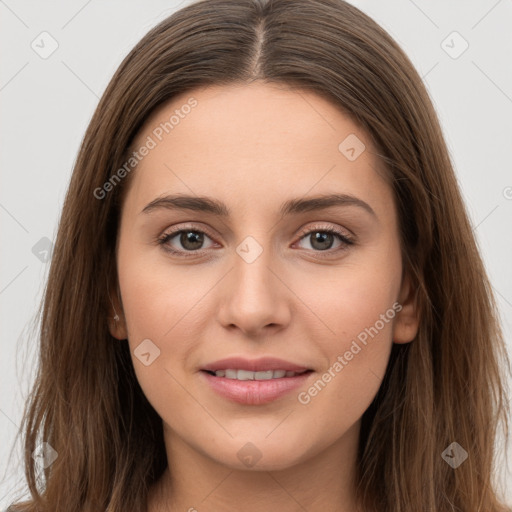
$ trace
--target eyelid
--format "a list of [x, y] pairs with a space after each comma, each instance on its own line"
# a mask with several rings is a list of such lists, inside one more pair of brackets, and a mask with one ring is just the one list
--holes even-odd
[[307, 225], [298, 232], [297, 237], [301, 238], [305, 235], [309, 234], [313, 231], [321, 231], [334, 232], [351, 241], [355, 241], [355, 235], [348, 229], [333, 225], [323, 224], [321, 222], [317, 222], [312, 225]]

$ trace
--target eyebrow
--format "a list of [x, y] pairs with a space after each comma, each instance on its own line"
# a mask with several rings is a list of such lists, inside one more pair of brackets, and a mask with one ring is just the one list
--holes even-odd
[[[187, 210], [198, 211], [212, 214], [221, 217], [226, 218], [230, 216], [230, 209], [222, 202], [210, 197], [204, 196], [192, 196], [177, 194], [175, 195], [168, 195], [157, 198], [145, 206], [141, 213], [148, 213], [161, 208], [173, 210]], [[345, 194], [331, 194], [327, 195], [321, 195], [305, 198], [297, 198], [288, 200], [281, 205], [280, 212], [283, 217], [295, 214], [326, 209], [337, 206], [355, 206], [365, 210], [373, 216], [377, 217], [371, 206], [362, 200], [354, 196]]]

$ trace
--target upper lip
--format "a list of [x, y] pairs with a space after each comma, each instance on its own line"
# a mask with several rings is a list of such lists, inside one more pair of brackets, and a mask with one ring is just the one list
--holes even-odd
[[216, 361], [212, 363], [208, 364], [201, 368], [202, 370], [213, 371], [231, 369], [239, 369], [256, 372], [258, 371], [281, 370], [300, 372], [310, 368], [280, 359], [271, 357], [264, 357], [257, 359], [250, 360], [242, 357], [231, 357]]

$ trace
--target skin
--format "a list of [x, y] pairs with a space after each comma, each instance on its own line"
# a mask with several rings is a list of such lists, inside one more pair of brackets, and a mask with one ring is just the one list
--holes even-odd
[[[378, 392], [393, 343], [410, 343], [417, 333], [418, 320], [413, 301], [414, 291], [403, 274], [397, 216], [391, 189], [365, 132], [331, 103], [313, 93], [253, 81], [250, 85], [201, 88], [173, 99], [153, 112], [137, 136], [134, 146], [143, 145], [152, 130], [193, 97], [199, 102], [143, 159], [133, 173], [123, 206], [117, 245], [119, 296], [113, 298], [120, 320], [110, 324], [113, 337], [129, 340], [134, 368], [142, 390], [163, 421], [168, 469], [150, 491], [148, 511], [232, 511], [242, 502], [244, 511], [355, 511], [354, 478], [361, 417]], [[201, 366], [229, 356], [281, 358], [314, 369], [305, 385], [266, 405], [241, 405], [216, 394], [202, 379]], [[397, 301], [402, 308], [307, 405], [298, 401], [298, 393], [311, 387], [350, 347], [357, 335], [377, 322]], [[225, 203], [232, 213], [227, 219], [209, 213], [159, 208], [143, 214], [144, 207], [158, 197], [177, 193], [212, 197]], [[344, 205], [282, 217], [278, 210], [285, 200], [334, 193], [353, 195], [370, 206], [375, 215], [356, 205]], [[186, 258], [168, 253], [155, 240], [170, 230], [185, 229], [207, 233], [195, 256]], [[355, 161], [348, 160], [337, 147], [350, 134], [355, 134], [367, 147]], [[355, 242], [347, 246], [334, 236], [322, 245], [300, 230], [316, 232], [336, 227]], [[254, 238], [264, 251], [250, 264], [235, 251], [248, 235]], [[133, 352], [147, 338], [160, 349], [160, 355], [146, 367]], [[249, 469], [236, 454], [250, 441], [261, 458]], [[179, 234], [166, 244], [183, 253], [192, 252], [193, 244], [181, 243]]]

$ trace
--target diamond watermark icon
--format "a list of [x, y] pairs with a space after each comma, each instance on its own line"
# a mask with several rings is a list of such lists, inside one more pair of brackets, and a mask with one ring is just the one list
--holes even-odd
[[44, 442], [36, 448], [32, 454], [32, 458], [35, 460], [37, 467], [38, 465], [41, 469], [45, 469], [51, 465], [58, 458], [58, 454], [48, 442]]
[[350, 161], [354, 161], [365, 151], [366, 147], [364, 143], [354, 134], [352, 133], [345, 138], [338, 146], [339, 151]]
[[256, 260], [260, 256], [263, 251], [262, 247], [252, 236], [248, 236], [237, 246], [236, 251], [246, 262], [250, 264]]
[[53, 244], [51, 240], [46, 237], [42, 237], [32, 248], [32, 252], [41, 262], [45, 263], [49, 261], [51, 257], [53, 250]]
[[146, 366], [151, 365], [160, 355], [160, 349], [149, 339], [144, 339], [134, 350], [134, 355]]
[[47, 59], [58, 49], [59, 45], [57, 41], [49, 32], [43, 31], [31, 42], [31, 48], [43, 59]]
[[458, 467], [468, 458], [468, 454], [461, 445], [456, 442], [453, 442], [442, 452], [441, 457], [454, 469]]
[[244, 465], [248, 467], [252, 467], [262, 458], [262, 454], [260, 450], [251, 442], [247, 442], [237, 453], [238, 458]]
[[441, 43], [441, 48], [453, 59], [457, 59], [469, 48], [469, 44], [465, 38], [461, 34], [456, 31], [452, 31]]

